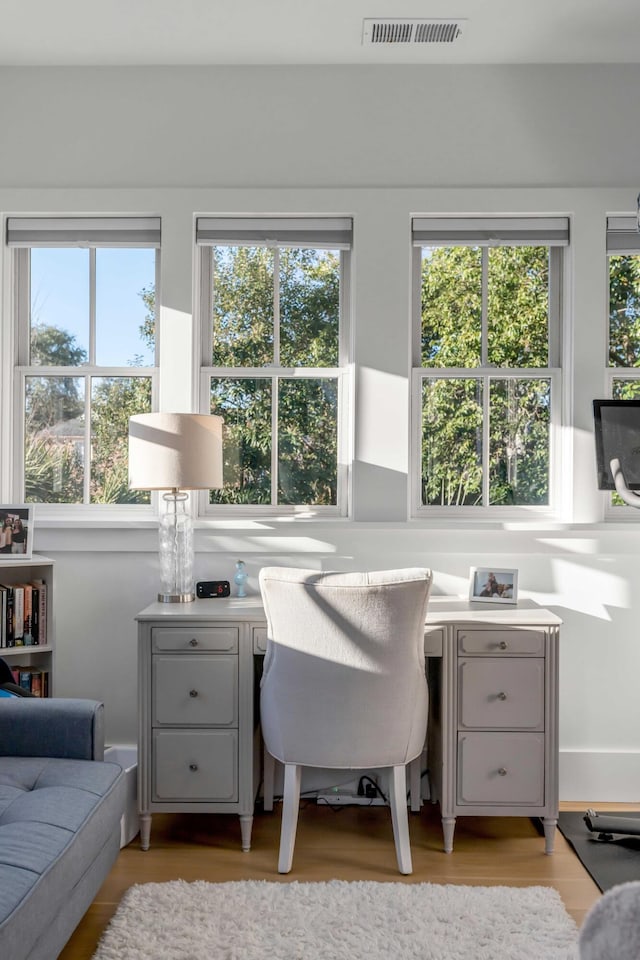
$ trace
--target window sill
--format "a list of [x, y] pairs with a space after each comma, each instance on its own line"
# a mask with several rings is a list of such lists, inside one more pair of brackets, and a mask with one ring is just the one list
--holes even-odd
[[[639, 512], [637, 522], [568, 523], [495, 521], [354, 521], [342, 518], [236, 518], [224, 520], [196, 520], [195, 525], [195, 552], [264, 553], [286, 550], [286, 556], [306, 553], [348, 556], [365, 556], [371, 547], [377, 554], [378, 546], [386, 545], [396, 564], [405, 552], [415, 558], [416, 550], [428, 560], [430, 554], [462, 553], [471, 559], [488, 554], [548, 553], [557, 549], [573, 552], [637, 552]], [[59, 552], [156, 552], [158, 547], [158, 524], [156, 518], [70, 518], [66, 520], [42, 518], [35, 514], [33, 552], [49, 555]]]

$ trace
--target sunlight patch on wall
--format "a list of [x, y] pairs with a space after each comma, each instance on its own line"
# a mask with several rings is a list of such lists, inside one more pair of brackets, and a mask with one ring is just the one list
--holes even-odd
[[357, 383], [358, 406], [367, 413], [356, 423], [355, 438], [355, 458], [362, 462], [404, 473], [408, 470], [407, 450], [408, 446], [408, 425], [406, 419], [408, 400], [408, 382], [406, 378], [368, 367], [361, 367], [358, 372]]
[[[237, 537], [220, 535], [216, 532], [212, 532], [211, 540], [215, 543], [215, 549], [220, 552], [227, 552], [232, 553], [243, 552], [247, 553], [288, 554], [298, 555], [305, 554], [333, 554], [337, 551], [335, 545], [310, 537], [276, 537], [268, 536], [260, 538], [242, 535]], [[205, 543], [209, 541], [207, 537]]]
[[[608, 621], [612, 620], [611, 609], [630, 609], [632, 604], [631, 585], [626, 577], [591, 567], [563, 558], [551, 559], [552, 579], [555, 590], [547, 592], [528, 591], [528, 596], [545, 606], [559, 606], [585, 615]], [[606, 560], [601, 562], [615, 563], [614, 559]]]
[[600, 549], [597, 539], [591, 538], [572, 539], [566, 538], [538, 538], [539, 543], [552, 548], [558, 551], [583, 555], [597, 555]]

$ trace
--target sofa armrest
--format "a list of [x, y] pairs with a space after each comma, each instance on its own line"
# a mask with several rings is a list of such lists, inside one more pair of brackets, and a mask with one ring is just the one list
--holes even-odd
[[55, 757], [70, 759], [102, 760], [104, 756], [104, 707], [101, 702], [85, 699], [49, 698], [3, 698], [0, 702], [0, 756]]

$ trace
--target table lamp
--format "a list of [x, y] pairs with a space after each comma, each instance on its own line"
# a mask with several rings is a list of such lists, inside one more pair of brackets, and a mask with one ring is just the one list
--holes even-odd
[[152, 413], [133, 416], [129, 420], [129, 488], [144, 490], [164, 490], [165, 509], [159, 516], [159, 553], [161, 577], [161, 589], [157, 599], [162, 602], [188, 602], [194, 600], [194, 550], [192, 518], [185, 508], [188, 490], [220, 488], [223, 484], [223, 469], [222, 418], [217, 416], [182, 413]]

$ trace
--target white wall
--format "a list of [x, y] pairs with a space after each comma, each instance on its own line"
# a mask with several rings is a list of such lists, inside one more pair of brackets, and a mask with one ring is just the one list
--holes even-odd
[[[522, 594], [539, 600], [562, 617], [560, 732], [563, 799], [634, 800], [640, 794], [639, 647], [637, 637], [640, 535], [635, 524], [602, 524], [602, 495], [596, 491], [590, 401], [604, 392], [604, 324], [607, 304], [604, 235], [606, 213], [634, 211], [639, 182], [640, 130], [636, 100], [640, 67], [446, 68], [0, 69], [0, 213], [149, 212], [163, 217], [162, 286], [164, 343], [188, 352], [192, 329], [192, 233], [194, 212], [329, 212], [354, 214], [354, 351], [359, 402], [380, 415], [380, 429], [357, 432], [353, 476], [355, 521], [228, 521], [202, 525], [198, 531], [197, 577], [232, 577], [235, 558], [245, 558], [253, 590], [260, 565], [269, 562], [344, 568], [429, 564], [439, 593], [465, 593], [469, 565], [519, 567]], [[565, 354], [576, 359], [576, 376], [568, 379], [565, 404], [576, 428], [565, 431], [573, 474], [566, 463], [563, 471], [572, 506], [562, 522], [541, 530], [534, 525], [431, 524], [407, 522], [409, 323], [409, 223], [412, 212], [562, 212], [572, 216], [572, 284], [567, 292], [570, 320]], [[34, 548], [56, 559], [57, 693], [104, 698], [111, 742], [136, 740], [136, 612], [154, 597], [157, 587], [156, 537], [153, 525], [122, 525], [115, 529], [37, 522]], [[5, 256], [2, 301], [6, 321], [10, 294]], [[5, 405], [10, 392], [5, 348], [1, 397]], [[5, 444], [2, 499], [9, 498]], [[172, 388], [190, 396], [190, 383]]]
[[294, 186], [581, 186], [633, 184], [637, 179], [640, 133], [637, 122], [638, 65], [517, 67], [365, 67], [359, 66], [175, 68], [0, 68], [0, 177], [6, 186]]

